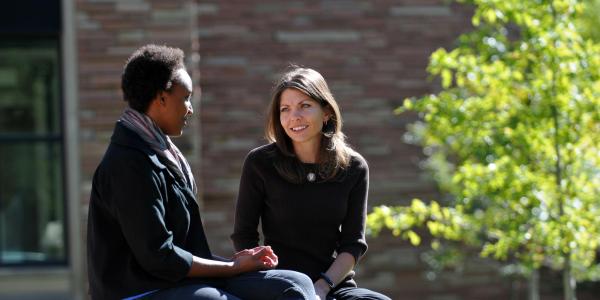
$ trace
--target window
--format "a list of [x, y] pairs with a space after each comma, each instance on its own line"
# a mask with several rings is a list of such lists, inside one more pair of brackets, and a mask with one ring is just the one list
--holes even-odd
[[66, 264], [66, 237], [63, 156], [62, 142], [59, 43], [58, 38], [21, 38], [9, 36], [0, 41], [0, 266], [15, 265], [50, 264]]

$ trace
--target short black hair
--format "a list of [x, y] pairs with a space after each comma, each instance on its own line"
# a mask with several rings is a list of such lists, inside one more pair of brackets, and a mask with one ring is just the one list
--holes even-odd
[[150, 103], [159, 92], [170, 89], [173, 83], [175, 71], [181, 68], [185, 68], [184, 63], [184, 53], [181, 49], [165, 46], [150, 44], [137, 49], [128, 59], [124, 67], [121, 80], [121, 85], [124, 100], [128, 103], [131, 108], [143, 113], [147, 111]]

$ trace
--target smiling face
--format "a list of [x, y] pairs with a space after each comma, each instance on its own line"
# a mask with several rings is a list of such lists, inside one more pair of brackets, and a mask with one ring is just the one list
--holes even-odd
[[188, 73], [183, 69], [177, 70], [174, 82], [172, 86], [168, 91], [164, 91], [160, 93], [160, 103], [161, 105], [160, 120], [157, 124], [166, 135], [173, 136], [181, 136], [183, 129], [187, 124], [187, 120], [193, 113], [193, 109], [191, 103], [192, 85], [192, 81]]
[[297, 89], [291, 88], [287, 88], [280, 94], [279, 109], [280, 123], [288, 137], [291, 139], [295, 148], [301, 144], [316, 146], [320, 144], [322, 134], [321, 131], [324, 124], [328, 119], [330, 115], [319, 103], [304, 93]]

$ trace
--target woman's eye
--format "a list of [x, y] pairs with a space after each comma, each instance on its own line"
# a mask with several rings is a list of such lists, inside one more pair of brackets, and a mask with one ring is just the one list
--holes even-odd
[[311, 106], [311, 105], [307, 103], [303, 103], [301, 107], [303, 108], [307, 108]]
[[284, 112], [288, 110], [288, 108], [286, 107], [282, 107], [284, 108], [280, 108], [280, 112]]

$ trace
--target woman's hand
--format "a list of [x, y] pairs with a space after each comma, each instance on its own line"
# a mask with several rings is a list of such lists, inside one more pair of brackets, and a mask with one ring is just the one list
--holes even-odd
[[[272, 266], [275, 267], [278, 263], [278, 258], [275, 254], [270, 246], [257, 246], [257, 247], [250, 249], [246, 249], [238, 252], [233, 255], [231, 259], [233, 261], [237, 258], [241, 256], [248, 255], [258, 255], [259, 253], [264, 256], [271, 259], [274, 265]], [[260, 252], [264, 249], [267, 249], [263, 252]]]
[[260, 246], [252, 249], [246, 249], [236, 253], [232, 258], [234, 263], [234, 268], [240, 272], [244, 272], [268, 269], [271, 269], [277, 266], [278, 262], [278, 257], [275, 255], [270, 246]]
[[269, 246], [261, 246], [251, 249], [243, 250], [235, 254], [231, 259], [231, 261], [224, 261], [212, 259], [207, 259], [195, 256], [194, 255], [192, 265], [187, 275], [189, 277], [227, 277], [236, 275], [245, 272], [275, 268], [279, 262], [277, 257]]

